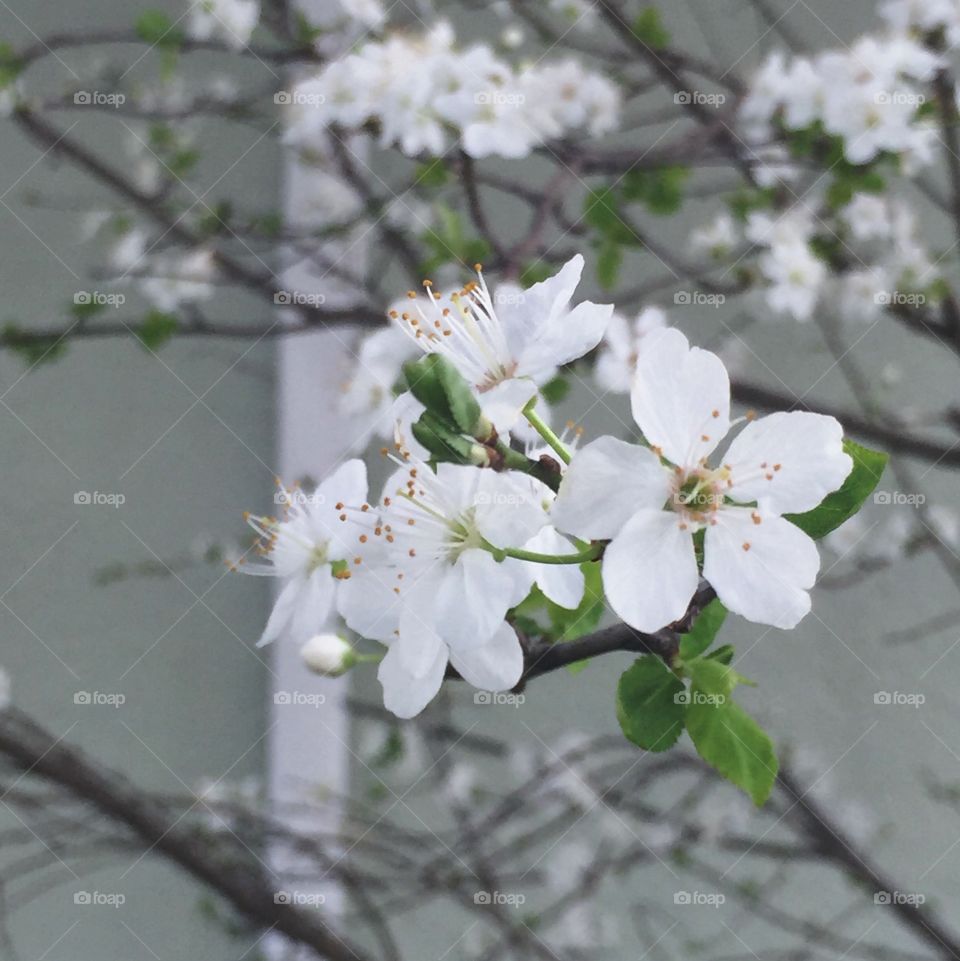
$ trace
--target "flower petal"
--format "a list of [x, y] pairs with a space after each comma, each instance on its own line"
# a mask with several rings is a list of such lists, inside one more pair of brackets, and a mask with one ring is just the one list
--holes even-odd
[[364, 558], [364, 566], [353, 571], [352, 577], [340, 584], [337, 600], [338, 611], [351, 629], [365, 638], [383, 641], [392, 641], [399, 626], [399, 618], [404, 596], [395, 592], [401, 583], [397, 578], [397, 570], [387, 566], [378, 566]]
[[606, 539], [614, 537], [630, 517], [640, 508], [660, 508], [668, 498], [670, 487], [670, 474], [649, 449], [605, 435], [576, 452], [564, 474], [557, 497], [551, 510], [551, 518], [558, 529], [582, 538]]
[[256, 647], [262, 647], [279, 638], [284, 632], [298, 603], [300, 592], [305, 586], [305, 580], [301, 575], [287, 582], [277, 596], [267, 623]]
[[830, 493], [842, 485], [853, 466], [852, 458], [843, 451], [843, 427], [834, 417], [797, 411], [771, 414], [747, 425], [731, 444], [723, 460], [730, 468], [733, 485], [727, 493], [736, 500], [746, 502], [756, 501], [761, 507], [774, 513], [803, 512], [813, 509]]
[[517, 373], [539, 380], [549, 376], [558, 367], [580, 358], [595, 348], [602, 339], [613, 313], [613, 304], [600, 305], [584, 300], [570, 312], [563, 311], [553, 318], [552, 323], [539, 325], [536, 337], [529, 342], [518, 359]]
[[510, 625], [504, 622], [486, 644], [466, 649], [450, 649], [450, 661], [467, 682], [482, 690], [497, 691], [508, 690], [515, 686], [521, 677], [524, 664], [523, 653], [517, 634]]
[[[716, 512], [716, 524], [706, 528], [703, 575], [714, 588], [723, 604], [730, 610], [752, 621], [785, 629], [794, 628], [810, 609], [811, 603], [807, 590], [814, 585], [820, 564], [820, 558], [814, 541], [793, 524], [779, 516], [743, 509], [730, 508]], [[762, 519], [755, 524], [754, 513]]]
[[693, 541], [690, 531], [680, 529], [681, 519], [677, 514], [668, 511], [644, 509], [637, 512], [608, 546], [604, 555], [602, 572], [605, 593], [612, 609], [627, 623], [643, 632], [654, 632], [683, 616], [698, 586], [699, 578]]
[[462, 648], [478, 646], [487, 642], [502, 622], [514, 593], [513, 579], [509, 569], [498, 563], [489, 552], [479, 549], [466, 549], [454, 564], [447, 567], [438, 583], [434, 582], [436, 592], [433, 605], [433, 620], [440, 637], [452, 647]]
[[400, 718], [410, 718], [420, 713], [438, 692], [442, 684], [448, 659], [445, 646], [438, 651], [435, 659], [421, 676], [416, 677], [406, 670], [396, 646], [392, 645], [378, 667], [378, 679], [382, 685], [385, 708]]
[[729, 429], [730, 388], [728, 374], [720, 358], [714, 354], [696, 347], [691, 348], [685, 336], [674, 328], [651, 331], [644, 339], [643, 349], [639, 355], [631, 395], [633, 417], [650, 445], [658, 448], [676, 466], [691, 467], [710, 453], [725, 436]]
[[537, 394], [537, 384], [527, 377], [513, 377], [502, 381], [480, 394], [479, 399], [482, 412], [495, 426], [500, 434], [506, 436], [509, 432], [521, 419], [522, 410], [529, 400]]
[[302, 643], [326, 627], [332, 611], [338, 582], [333, 576], [329, 567], [324, 565], [313, 572], [307, 579], [303, 588], [299, 593], [297, 603], [293, 611], [288, 630], [291, 641]]
[[[561, 607], [572, 610], [576, 609], [583, 598], [585, 584], [583, 572], [579, 564], [528, 564], [534, 569], [536, 582], [543, 594]], [[546, 526], [525, 545], [525, 549], [545, 554], [560, 555], [573, 552], [576, 547], [552, 526]]]

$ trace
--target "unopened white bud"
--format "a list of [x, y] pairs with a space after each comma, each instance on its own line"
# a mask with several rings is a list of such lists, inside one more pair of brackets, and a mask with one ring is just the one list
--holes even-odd
[[323, 676], [336, 677], [346, 673], [356, 662], [356, 657], [349, 643], [339, 636], [332, 634], [319, 634], [310, 638], [301, 648], [301, 655], [308, 669]]

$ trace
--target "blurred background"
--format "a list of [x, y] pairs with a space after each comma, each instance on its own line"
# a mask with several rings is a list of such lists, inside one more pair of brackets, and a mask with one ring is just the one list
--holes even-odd
[[[479, 803], [474, 792], [534, 773], [537, 763], [589, 737], [619, 736], [611, 693], [629, 658], [613, 654], [576, 675], [557, 672], [530, 686], [517, 706], [476, 705], [470, 691], [448, 689], [424, 720], [481, 740], [464, 758], [421, 731], [423, 724], [387, 722], [375, 712], [380, 692], [371, 672], [357, 672], [346, 682], [318, 681], [303, 669], [295, 650], [254, 648], [271, 603], [270, 582], [231, 573], [224, 562], [246, 544], [242, 511], [270, 512], [274, 478], [318, 477], [342, 460], [356, 437], [334, 406], [357, 339], [352, 331], [281, 336], [273, 306], [229, 288], [214, 294], [217, 315], [265, 332], [262, 337], [173, 337], [153, 351], [137, 335], [69, 338], [45, 347], [57, 357], [0, 352], [0, 443], [4, 452], [0, 507], [5, 549], [0, 560], [0, 663], [10, 677], [12, 701], [55, 735], [151, 792], [189, 798], [212, 784], [217, 795], [332, 798], [347, 793], [414, 828]], [[743, 698], [833, 816], [907, 892], [919, 892], [953, 924], [960, 887], [960, 838], [954, 801], [960, 732], [954, 685], [960, 671], [955, 520], [941, 512], [934, 549], [890, 553], [896, 560], [862, 571], [839, 541], [826, 550], [813, 613], [790, 634], [730, 618], [722, 638], [738, 647], [738, 670], [762, 683]], [[4, 902], [14, 905], [0, 951], [32, 959], [246, 958], [270, 951], [269, 940], [230, 919], [207, 890], [156, 856], [130, 851], [82, 874], [59, 860], [57, 844], [37, 840], [54, 870], [25, 884], [0, 882]], [[60, 151], [28, 138], [21, 123], [4, 123], [0, 185], [0, 276], [4, 321], [26, 330], [62, 326], [79, 294], [98, 292], [97, 209], [115, 210], [117, 199]], [[748, 908], [678, 907], [674, 856], [662, 852], [602, 902], [614, 922], [587, 937], [606, 957], [780, 957], [787, 944]], [[675, 43], [746, 73], [784, 33], [811, 49], [844, 44], [876, 23], [873, 3], [718, 1], [663, 9]], [[750, 322], [748, 332], [733, 314], [674, 305], [669, 295], [660, 304], [693, 341], [714, 349], [733, 349], [750, 379], [829, 406], [857, 410], [858, 401], [817, 325]], [[197, 216], [236, 196], [265, 212], [299, 209], [307, 191], [274, 130], [227, 121], [211, 110], [194, 121], [204, 156], [190, 176]], [[957, 380], [952, 359], [941, 347], [888, 324], [857, 330], [856, 361], [888, 376], [880, 386], [885, 407], [905, 412], [950, 403]], [[880, 485], [892, 502], [870, 504], [852, 541], [902, 546], [904, 526], [921, 531], [926, 521], [895, 493], [923, 494], [928, 505], [953, 509], [957, 491], [954, 471], [932, 460], [902, 457]], [[0, 5], [0, 38], [19, 47], [69, 31], [97, 33], [128, 24], [134, 12], [113, 0], [57, 3], [10, 0]], [[849, 882], [842, 872], [827, 879], [799, 862], [785, 879], [720, 848], [703, 855], [717, 874], [742, 887], [776, 883], [790, 917], [825, 919], [846, 902]], [[118, 115], [50, 112], [64, 131], [134, 175], [160, 150], [143, 121]], [[398, 922], [411, 957], [474, 956], [463, 923], [428, 903]], [[239, 89], [280, 89], [284, 65], [207, 53], [185, 60], [185, 82], [211, 84], [222, 71]], [[81, 85], [103, 48], [56, 50], [30, 69], [30, 90], [54, 93]], [[560, 405], [559, 418], [584, 423], [595, 437], [627, 419], [627, 402], [582, 383]], [[535, 850], [509, 890], [534, 892], [577, 871], [578, 850], [563, 836]], [[122, 83], [162, 94], [163, 60], [131, 44], [110, 47], [111, 60], [126, 65]], [[712, 814], [724, 828], [765, 840], [776, 822], [721, 790]], [[898, 958], [923, 955], [903, 926], [865, 914], [858, 930]], [[576, 833], [581, 840], [611, 831], [611, 803], [596, 791], [580, 804]], [[662, 227], [661, 242], [676, 243], [709, 217], [716, 200], [707, 194]], [[477, 38], [501, 29], [490, 9], [455, 14]], [[0, 802], [5, 832], [35, 831], [6, 793]], [[123, 892], [122, 908], [75, 903], [76, 892]], [[931, 207], [923, 213], [930, 236], [950, 244], [945, 215]], [[276, 691], [321, 693], [321, 706], [276, 704]], [[501, 196], [490, 213], [508, 234], [518, 212]], [[410, 283], [396, 264], [380, 280], [399, 295]], [[643, 801], [670, 806], [673, 787], [650, 785]], [[126, 308], [149, 309], [139, 289], [125, 285]], [[922, 695], [922, 703], [883, 703], [882, 692]], [[649, 268], [641, 252], [624, 272], [639, 280]], [[372, 169], [389, 180], [391, 163], [370, 158]], [[11, 872], [24, 852], [0, 850]], [[328, 814], [310, 812], [303, 823], [329, 825]], [[366, 250], [351, 241], [347, 257], [360, 263]], [[266, 243], [250, 255], [275, 262]], [[343, 295], [325, 281], [329, 302]]]

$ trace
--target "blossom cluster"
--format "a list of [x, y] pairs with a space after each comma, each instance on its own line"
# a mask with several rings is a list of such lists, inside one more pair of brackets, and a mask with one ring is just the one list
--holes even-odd
[[[600, 564], [605, 601], [615, 614], [639, 631], [655, 632], [683, 618], [704, 577], [728, 609], [759, 623], [792, 629], [807, 613], [820, 559], [813, 539], [783, 515], [807, 513], [842, 485], [853, 466], [833, 417], [803, 412], [777, 413], [755, 420], [731, 417], [729, 374], [719, 356], [694, 346], [656, 310], [630, 324], [608, 305], [572, 301], [584, 263], [578, 254], [551, 277], [525, 290], [504, 283], [491, 292], [478, 265], [476, 279], [447, 294], [430, 284], [388, 311], [392, 328], [374, 334], [360, 353], [373, 363], [380, 356], [384, 384], [399, 379], [387, 363], [387, 338], [401, 338], [426, 359], [404, 369], [406, 381], [397, 400], [380, 399], [381, 415], [406, 410], [406, 422], [397, 417], [395, 442], [381, 451], [395, 466], [378, 497], [370, 497], [364, 461], [348, 460], [312, 492], [281, 488], [284, 517], [249, 517], [268, 565], [244, 565], [245, 571], [278, 575], [284, 582], [261, 642], [288, 636], [305, 646], [304, 657], [315, 670], [338, 674], [340, 651], [354, 663], [350, 648], [331, 637], [315, 638], [337, 614], [354, 634], [386, 645], [378, 673], [387, 707], [402, 718], [416, 714], [433, 698], [450, 670], [480, 689], [498, 691], [516, 686], [524, 671], [524, 651], [509, 614], [535, 590], [563, 609], [578, 609], [584, 594], [586, 565]], [[567, 444], [548, 426], [540, 392], [559, 370], [601, 346], [601, 362], [626, 379], [640, 442], [602, 436], [581, 447]], [[521, 449], [521, 425], [541, 436], [540, 445]]]
[[424, 34], [391, 33], [382, 40], [367, 42], [360, 49], [327, 65], [318, 75], [302, 80], [290, 95], [291, 115], [287, 136], [292, 143], [307, 148], [319, 146], [330, 124], [355, 129], [368, 125], [376, 128], [381, 146], [396, 146], [408, 156], [444, 154], [453, 139], [472, 157], [499, 156], [515, 158], [526, 156], [538, 145], [578, 128], [595, 137], [616, 127], [619, 113], [619, 94], [614, 84], [572, 59], [516, 68], [499, 59], [485, 43], [459, 50], [451, 24], [441, 21]]
[[740, 109], [740, 120], [750, 140], [762, 141], [770, 137], [779, 122], [789, 130], [803, 130], [817, 124], [830, 134], [843, 138], [845, 158], [851, 163], [864, 164], [884, 153], [898, 154], [906, 165], [919, 166], [929, 163], [937, 139], [935, 125], [923, 119], [919, 109], [925, 102], [924, 84], [928, 83], [942, 64], [942, 58], [906, 32], [893, 30], [884, 34], [862, 36], [849, 48], [827, 50], [812, 57], [800, 56], [790, 58], [778, 51], [769, 55], [755, 76]]

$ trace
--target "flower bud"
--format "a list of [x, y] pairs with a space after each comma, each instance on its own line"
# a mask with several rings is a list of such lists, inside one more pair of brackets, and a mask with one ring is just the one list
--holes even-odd
[[310, 638], [301, 648], [301, 656], [308, 669], [323, 676], [332, 677], [339, 677], [356, 664], [356, 657], [350, 644], [342, 638], [333, 634], [319, 634]]

